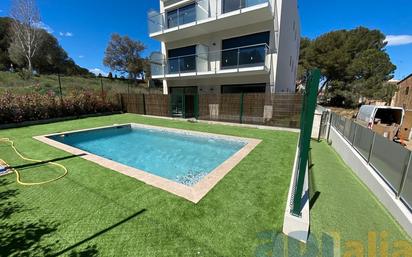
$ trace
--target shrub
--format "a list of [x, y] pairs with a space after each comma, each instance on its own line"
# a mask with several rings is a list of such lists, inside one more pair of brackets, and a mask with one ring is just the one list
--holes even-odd
[[10, 91], [6, 91], [0, 94], [0, 124], [15, 123], [63, 117], [76, 116], [91, 114], [119, 111], [121, 107], [116, 103], [111, 101], [107, 101], [105, 96], [92, 91], [73, 92], [69, 95], [65, 96], [61, 99], [52, 91], [50, 91], [46, 94], [35, 93], [25, 94], [22, 95], [13, 93]]

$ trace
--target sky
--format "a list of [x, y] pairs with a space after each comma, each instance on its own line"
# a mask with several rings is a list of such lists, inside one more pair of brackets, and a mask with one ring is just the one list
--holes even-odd
[[[160, 43], [148, 37], [147, 20], [147, 11], [151, 9], [159, 10], [159, 0], [40, 0], [36, 0], [41, 14], [44, 28], [57, 37], [60, 43], [73, 59], [81, 66], [97, 72], [106, 73], [110, 70], [103, 65], [104, 52], [112, 33], [118, 33], [122, 35], [127, 35], [136, 40], [142, 41], [148, 48], [143, 55], [148, 56], [151, 52], [160, 50]], [[401, 79], [412, 73], [412, 0], [394, 0], [388, 1], [366, 0], [299, 0], [299, 11], [301, 19], [302, 35], [312, 39], [322, 34], [333, 30], [344, 29], [350, 29], [362, 26], [372, 29], [378, 29], [388, 36], [389, 43], [386, 49], [396, 67], [395, 79]], [[0, 16], [8, 16], [11, 0], [0, 0]]]

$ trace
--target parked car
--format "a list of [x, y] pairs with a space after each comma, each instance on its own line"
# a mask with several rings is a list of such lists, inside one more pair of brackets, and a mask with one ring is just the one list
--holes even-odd
[[399, 107], [382, 106], [370, 105], [362, 105], [356, 117], [356, 122], [361, 125], [366, 127], [387, 138], [393, 140], [397, 134], [403, 122], [404, 117], [405, 113], [404, 109]]

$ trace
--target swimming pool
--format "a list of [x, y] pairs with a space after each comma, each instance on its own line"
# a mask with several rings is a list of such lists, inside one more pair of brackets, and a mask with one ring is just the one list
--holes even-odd
[[167, 128], [135, 124], [126, 124], [88, 130], [78, 131], [35, 137], [36, 139], [74, 154], [84, 155], [82, 157], [152, 185], [163, 189], [197, 203], [204, 195], [254, 148], [261, 141], [253, 139], [226, 136]]

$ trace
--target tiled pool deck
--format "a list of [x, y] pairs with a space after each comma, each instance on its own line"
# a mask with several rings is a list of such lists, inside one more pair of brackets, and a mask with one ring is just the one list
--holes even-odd
[[[107, 168], [136, 179], [150, 185], [161, 189], [188, 200], [194, 203], [198, 203], [215, 185], [250, 153], [262, 140], [222, 135], [201, 132], [161, 127], [131, 123], [129, 124], [115, 125], [90, 129], [71, 131], [67, 132], [38, 136], [34, 136], [35, 139], [54, 147], [93, 162]], [[190, 134], [196, 136], [210, 137], [233, 140], [240, 140], [246, 142], [245, 146], [208, 174], [198, 183], [191, 187], [152, 174], [148, 172], [131, 167], [108, 159], [50, 139], [51, 136], [81, 132], [118, 126], [135, 126], [143, 128], [160, 129], [165, 131]]]

